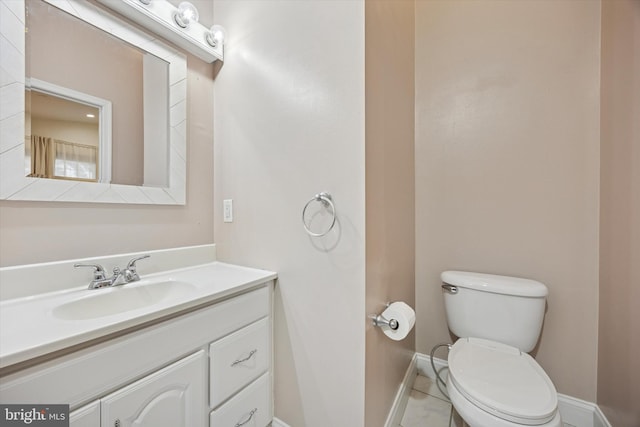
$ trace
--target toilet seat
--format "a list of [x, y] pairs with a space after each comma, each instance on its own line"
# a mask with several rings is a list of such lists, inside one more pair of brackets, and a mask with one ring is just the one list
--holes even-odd
[[461, 338], [453, 345], [449, 354], [449, 379], [464, 398], [479, 408], [494, 416], [513, 423], [525, 425], [540, 425], [550, 422], [557, 414], [557, 393], [553, 384], [545, 372], [532, 357], [516, 348], [497, 342], [476, 338]]

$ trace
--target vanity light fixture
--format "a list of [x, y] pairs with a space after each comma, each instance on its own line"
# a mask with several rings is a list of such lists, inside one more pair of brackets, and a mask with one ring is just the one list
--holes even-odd
[[210, 29], [206, 36], [206, 41], [213, 47], [223, 46], [225, 41], [226, 34], [226, 30], [222, 26], [218, 25], [213, 25]]
[[217, 32], [219, 26], [215, 26], [209, 29], [198, 22], [199, 17], [197, 9], [190, 3], [185, 1], [179, 4], [177, 8], [167, 0], [96, 0], [105, 6], [121, 14], [154, 33], [168, 40], [189, 52], [210, 63], [219, 60], [223, 60], [223, 31], [217, 36], [211, 31], [215, 27]]
[[196, 7], [192, 4], [186, 1], [184, 1], [179, 4], [177, 12], [174, 15], [174, 21], [182, 28], [187, 28], [191, 22], [199, 22], [199, 14]]

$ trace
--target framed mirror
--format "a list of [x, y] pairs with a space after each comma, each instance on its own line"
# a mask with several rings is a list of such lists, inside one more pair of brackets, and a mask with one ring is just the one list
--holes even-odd
[[[147, 204], [186, 204], [186, 58], [182, 53], [116, 17], [109, 11], [84, 0], [0, 0], [3, 18], [1, 57], [2, 67], [2, 105], [0, 111], [0, 199], [23, 200]], [[43, 48], [30, 38], [42, 37], [51, 38], [53, 33], [90, 42], [88, 47], [70, 47], [71, 40], [62, 40]], [[54, 141], [49, 168], [53, 170], [45, 174], [34, 165], [48, 143], [47, 138]], [[134, 58], [132, 66], [108, 56], [117, 49]], [[96, 142], [83, 131], [89, 127], [87, 115], [95, 115]], [[61, 114], [64, 108], [66, 118], [52, 117], [55, 110]], [[54, 23], [55, 30], [46, 31], [46, 22]], [[85, 123], [71, 130], [70, 122], [81, 122]], [[69, 118], [71, 114], [85, 115], [84, 119]], [[82, 29], [70, 29], [69, 25], [82, 25]], [[63, 100], [71, 104], [67, 112]], [[31, 9], [30, 16], [25, 11], [25, 6]], [[46, 50], [54, 51], [47, 58]]]

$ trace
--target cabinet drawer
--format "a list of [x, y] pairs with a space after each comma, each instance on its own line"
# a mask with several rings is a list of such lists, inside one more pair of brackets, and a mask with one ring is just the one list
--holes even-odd
[[260, 377], [219, 408], [212, 412], [210, 418], [210, 427], [266, 427], [272, 420], [271, 393], [270, 374], [267, 372]]
[[210, 404], [213, 409], [226, 399], [269, 369], [271, 359], [270, 318], [267, 317], [215, 342], [210, 345]]

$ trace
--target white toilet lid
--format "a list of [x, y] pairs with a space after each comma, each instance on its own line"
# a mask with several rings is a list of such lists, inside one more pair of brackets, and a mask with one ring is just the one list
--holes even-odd
[[545, 372], [531, 356], [514, 347], [488, 340], [476, 338], [461, 338], [452, 346], [448, 359], [451, 379], [458, 390], [472, 403], [497, 417], [517, 423], [529, 425], [542, 424], [552, 419], [557, 409], [557, 393], [553, 384]]

